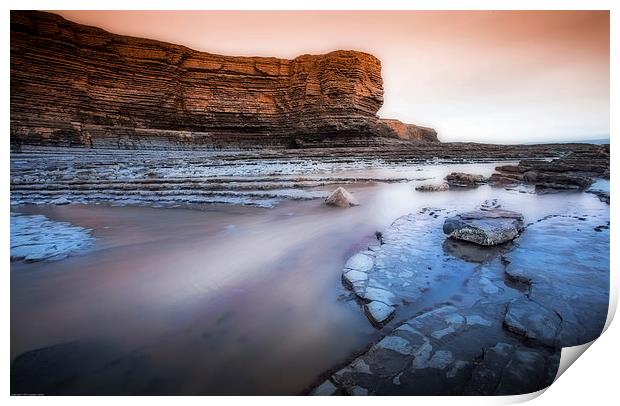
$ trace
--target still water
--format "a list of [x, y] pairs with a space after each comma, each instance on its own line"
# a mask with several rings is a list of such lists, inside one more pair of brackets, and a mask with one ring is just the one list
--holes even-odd
[[[338, 209], [324, 206], [321, 200], [285, 202], [272, 209], [237, 206], [212, 205], [194, 209], [167, 209], [76, 205], [62, 206], [22, 206], [13, 211], [36, 214], [90, 228], [97, 239], [94, 251], [57, 262], [11, 263], [11, 360], [32, 349], [49, 348], [35, 357], [32, 381], [52, 382], [58, 393], [83, 394], [298, 394], [318, 380], [320, 374], [346, 361], [383, 335], [372, 327], [341, 282], [341, 268], [350, 255], [373, 242], [375, 232], [386, 228], [397, 217], [426, 207], [471, 210], [487, 199], [498, 198], [504, 208], [523, 212], [528, 223], [549, 214], [594, 212], [608, 214], [608, 207], [589, 194], [538, 195], [483, 186], [475, 190], [426, 193], [413, 191], [417, 182], [344, 185], [363, 203], [358, 208]], [[458, 170], [489, 175], [496, 164], [422, 166], [408, 169], [427, 182], [436, 182], [448, 173]], [[365, 176], [390, 175], [384, 170], [363, 172]]]

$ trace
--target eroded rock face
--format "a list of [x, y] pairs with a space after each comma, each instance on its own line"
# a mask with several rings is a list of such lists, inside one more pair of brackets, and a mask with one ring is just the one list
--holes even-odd
[[516, 238], [524, 228], [523, 217], [521, 214], [511, 211], [494, 208], [490, 209], [468, 212], [449, 218], [444, 222], [443, 231], [451, 238], [475, 243], [481, 245], [488, 246], [501, 244]]
[[352, 194], [342, 187], [338, 187], [335, 191], [330, 194], [325, 201], [325, 205], [326, 204], [330, 206], [341, 207], [345, 207], [358, 206], [359, 202]]
[[[33, 11], [12, 11], [11, 16], [11, 140], [16, 151], [22, 144], [125, 148], [153, 148], [199, 146], [302, 146], [309, 141], [347, 139], [349, 145], [367, 145], [376, 137], [399, 137], [389, 125], [379, 121], [376, 114], [384, 101], [380, 61], [370, 54], [353, 51], [337, 51], [322, 55], [303, 55], [291, 60], [263, 57], [231, 57], [199, 52], [182, 46], [145, 39], [116, 35], [97, 28], [73, 23], [53, 14]], [[419, 129], [411, 133], [430, 134], [431, 129]]]

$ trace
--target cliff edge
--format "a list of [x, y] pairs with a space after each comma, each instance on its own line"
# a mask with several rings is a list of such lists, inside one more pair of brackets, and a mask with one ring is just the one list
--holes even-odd
[[33, 11], [11, 11], [11, 143], [17, 144], [128, 148], [259, 146], [300, 147], [306, 145], [374, 145], [387, 139], [407, 139], [419, 141], [434, 141], [426, 137], [410, 137], [389, 123], [379, 119], [376, 114], [384, 101], [380, 61], [370, 54], [354, 51], [337, 51], [322, 55], [303, 55], [291, 60], [262, 57], [234, 57], [211, 54], [164, 42], [112, 34], [101, 29], [71, 22], [55, 14]]

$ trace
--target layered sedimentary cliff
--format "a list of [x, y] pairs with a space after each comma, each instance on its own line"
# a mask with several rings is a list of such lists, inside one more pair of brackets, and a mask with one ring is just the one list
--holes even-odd
[[395, 119], [381, 119], [381, 122], [387, 125], [397, 136], [399, 138], [404, 140], [420, 142], [438, 142], [437, 133], [434, 129], [426, 127], [411, 124], [407, 124]]
[[380, 61], [372, 55], [354, 51], [337, 51], [322, 55], [304, 55], [291, 60], [260, 57], [229, 57], [200, 52], [181, 46], [150, 40], [112, 34], [98, 28], [76, 24], [54, 14], [29, 11], [13, 11], [11, 15], [11, 130], [12, 144], [79, 145], [94, 147], [159, 147], [252, 145], [297, 146], [350, 142], [354, 145], [372, 144], [377, 137], [434, 140], [430, 138], [403, 136], [375, 115], [383, 103], [383, 92]]

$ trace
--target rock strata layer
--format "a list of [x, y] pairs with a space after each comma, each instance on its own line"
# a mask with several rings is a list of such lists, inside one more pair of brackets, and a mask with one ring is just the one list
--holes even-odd
[[24, 144], [122, 148], [259, 146], [299, 147], [325, 140], [333, 141], [346, 139], [349, 146], [371, 144], [375, 138], [409, 139], [416, 141], [436, 141], [435, 130], [403, 124], [404, 134], [375, 115], [383, 103], [383, 85], [380, 60], [367, 53], [342, 50], [322, 55], [303, 55], [291, 60], [266, 57], [236, 57], [215, 55], [164, 42], [112, 34], [101, 29], [74, 23], [54, 14], [31, 11], [12, 11], [11, 19], [11, 136], [14, 147]]
[[431, 143], [438, 142], [437, 133], [434, 129], [411, 124], [407, 124], [395, 119], [381, 119], [381, 122], [387, 125], [400, 139], [421, 142], [429, 142]]
[[529, 159], [520, 161], [518, 165], [508, 165], [498, 166], [495, 173], [491, 176], [490, 181], [497, 186], [503, 186], [522, 183], [534, 185], [536, 192], [542, 194], [563, 191], [582, 191], [592, 185], [594, 178], [600, 178], [609, 179], [610, 161], [610, 145], [592, 146], [590, 150], [584, 151], [572, 151], [564, 156], [550, 161], [544, 160], [533, 160]]

